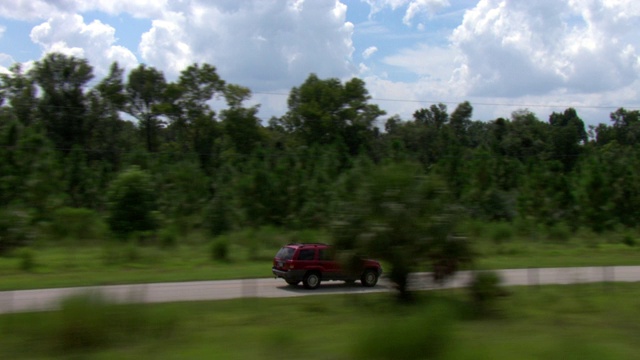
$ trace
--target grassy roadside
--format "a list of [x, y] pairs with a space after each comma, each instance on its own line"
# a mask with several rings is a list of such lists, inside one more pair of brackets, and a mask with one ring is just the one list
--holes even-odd
[[10, 258], [0, 258], [0, 290], [29, 289], [56, 287], [66, 287], [136, 283], [213, 280], [266, 277], [270, 276], [271, 257], [249, 256], [245, 248], [233, 246], [227, 260], [216, 260], [212, 259], [210, 246], [200, 245], [183, 246], [166, 249], [150, 246], [113, 245], [108, 248], [101, 246], [85, 246], [71, 249], [67, 247], [49, 247], [29, 250], [32, 264], [28, 270], [23, 267], [24, 257], [19, 252]]
[[[329, 241], [325, 234], [317, 232], [284, 232], [272, 229], [257, 231], [244, 231], [211, 241], [198, 239], [175, 246], [139, 245], [99, 242], [82, 244], [78, 242], [53, 245], [35, 245], [28, 249], [17, 250], [10, 256], [0, 258], [0, 291], [9, 290], [157, 282], [212, 280], [271, 277], [270, 267], [273, 255], [283, 243], [298, 241]], [[553, 241], [542, 239], [521, 238], [512, 233], [496, 231], [473, 234], [474, 248], [478, 255], [474, 267], [478, 269], [492, 269], [550, 267], [640, 265], [640, 247], [634, 243], [628, 244], [612, 235], [601, 238], [582, 236]], [[214, 259], [214, 244], [225, 244], [226, 254], [224, 259]]]
[[398, 358], [477, 359], [626, 359], [635, 358], [639, 350], [640, 325], [635, 321], [640, 315], [640, 284], [583, 284], [567, 286], [519, 287], [509, 289], [510, 295], [499, 300], [494, 312], [479, 317], [473, 315], [464, 290], [421, 293], [416, 304], [398, 306], [388, 294], [319, 296], [290, 299], [246, 299], [229, 301], [117, 306], [79, 301], [67, 303], [66, 311], [59, 313], [15, 314], [0, 316], [0, 329], [4, 335], [0, 339], [0, 358], [23, 359], [85, 358], [98, 359], [127, 359], [150, 358], [175, 359], [265, 359], [280, 358], [331, 359]]

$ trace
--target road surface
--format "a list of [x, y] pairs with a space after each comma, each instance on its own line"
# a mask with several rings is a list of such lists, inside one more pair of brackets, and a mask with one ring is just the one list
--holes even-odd
[[[325, 282], [317, 290], [304, 290], [302, 286], [296, 287], [287, 286], [283, 280], [279, 279], [266, 278], [264, 279], [253, 279], [142, 284], [31, 290], [9, 291], [0, 292], [0, 313], [22, 312], [55, 310], [59, 308], [60, 300], [76, 294], [91, 293], [100, 293], [108, 298], [118, 302], [163, 303], [162, 302], [219, 300], [251, 297], [270, 298], [303, 296], [342, 293], [366, 293], [391, 291], [392, 287], [387, 279], [381, 278], [377, 286], [373, 288], [364, 288], [358, 283], [349, 285], [341, 282]], [[503, 280], [503, 284], [507, 286], [607, 282], [640, 282], [640, 266], [612, 266], [606, 267], [555, 268], [510, 269], [497, 271]], [[416, 290], [423, 290], [462, 287], [467, 284], [472, 273], [468, 271], [462, 271], [442, 286], [433, 283], [428, 273], [416, 273], [411, 275], [410, 288]]]

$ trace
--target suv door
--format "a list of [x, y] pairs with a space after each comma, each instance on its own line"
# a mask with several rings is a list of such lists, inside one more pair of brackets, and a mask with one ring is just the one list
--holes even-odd
[[343, 277], [342, 271], [338, 263], [335, 258], [335, 254], [331, 247], [325, 247], [319, 249], [318, 260], [319, 265], [323, 268], [323, 279], [330, 280], [342, 280], [344, 276]]
[[298, 252], [296, 259], [296, 267], [299, 269], [307, 269], [314, 268], [316, 256], [316, 248], [301, 248]]

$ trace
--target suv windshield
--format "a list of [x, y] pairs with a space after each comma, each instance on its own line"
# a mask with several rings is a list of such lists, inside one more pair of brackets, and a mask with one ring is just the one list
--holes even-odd
[[285, 260], [289, 260], [292, 259], [294, 252], [295, 254], [295, 250], [294, 248], [286, 247], [282, 247], [278, 252], [275, 257], [279, 259]]

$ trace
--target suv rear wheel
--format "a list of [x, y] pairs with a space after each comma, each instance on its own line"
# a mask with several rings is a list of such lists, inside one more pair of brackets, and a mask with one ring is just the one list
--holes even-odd
[[303, 284], [305, 288], [310, 289], [315, 289], [320, 285], [321, 281], [321, 279], [319, 273], [315, 272], [310, 272], [305, 275], [305, 276], [303, 280]]
[[366, 270], [365, 270], [361, 277], [361, 282], [363, 286], [368, 287], [372, 287], [376, 285], [378, 280], [378, 273], [372, 269], [368, 269]]

